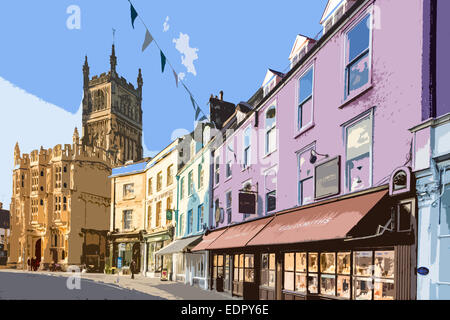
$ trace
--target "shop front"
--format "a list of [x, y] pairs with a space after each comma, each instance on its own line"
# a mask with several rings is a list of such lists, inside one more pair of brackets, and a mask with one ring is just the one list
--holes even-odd
[[112, 260], [110, 265], [115, 268], [118, 268], [118, 258], [121, 258], [121, 270], [123, 274], [131, 274], [130, 266], [133, 259], [136, 263], [135, 269], [137, 274], [141, 269], [141, 265], [142, 261], [141, 257], [142, 233], [137, 233], [119, 234], [109, 233], [109, 242], [112, 249]]
[[201, 241], [202, 235], [190, 237], [176, 240], [164, 248], [158, 251], [155, 255], [168, 259], [173, 262], [172, 270], [175, 275], [173, 280], [205, 289], [207, 288], [206, 268], [207, 262], [207, 252], [198, 252], [192, 253], [191, 249], [197, 245]]
[[211, 251], [212, 289], [226, 292], [244, 299], [277, 300], [406, 300], [415, 299], [416, 233], [416, 200], [413, 193], [393, 194], [384, 186], [358, 193], [278, 213], [274, 216], [230, 227], [206, 248]]
[[168, 280], [171, 280], [173, 276], [173, 265], [172, 256], [168, 255], [156, 255], [157, 252], [164, 248], [168, 246], [172, 243], [173, 232], [171, 228], [169, 228], [158, 232], [144, 235], [145, 247], [146, 247], [145, 262], [144, 268], [146, 276], [151, 277], [157, 278], [161, 278], [163, 270], [167, 276]]

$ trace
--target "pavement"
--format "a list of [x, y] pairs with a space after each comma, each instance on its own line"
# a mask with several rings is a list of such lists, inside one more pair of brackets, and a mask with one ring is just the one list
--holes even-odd
[[[226, 294], [213, 291], [205, 290], [178, 282], [162, 281], [158, 278], [151, 278], [140, 275], [135, 275], [135, 279], [131, 279], [130, 275], [122, 276], [102, 274], [86, 273], [81, 273], [81, 287], [83, 292], [85, 286], [90, 288], [85, 291], [88, 299], [125, 299], [143, 299], [156, 300], [160, 299], [169, 300], [239, 300]], [[17, 290], [21, 288], [27, 288], [42, 287], [48, 288], [48, 284], [59, 285], [55, 292], [63, 291], [68, 297], [57, 295], [57, 299], [62, 297], [62, 299], [84, 299], [83, 295], [78, 295], [71, 296], [70, 291], [78, 292], [81, 290], [68, 290], [66, 284], [69, 277], [73, 277], [75, 273], [40, 271], [35, 272], [12, 269], [0, 269], [0, 299], [15, 299], [13, 295], [8, 296], [9, 290]], [[6, 285], [8, 280], [12, 281], [14, 278], [14, 289], [10, 288]], [[20, 292], [16, 292], [17, 299], [21, 299]], [[110, 289], [115, 289], [123, 292], [115, 292]], [[31, 294], [30, 298], [26, 297], [22, 299], [33, 299]], [[43, 299], [39, 296], [34, 299]], [[20, 282], [24, 284], [21, 287]]]

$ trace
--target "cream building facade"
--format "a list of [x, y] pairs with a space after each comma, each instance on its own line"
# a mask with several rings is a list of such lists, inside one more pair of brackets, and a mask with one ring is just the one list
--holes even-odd
[[154, 255], [157, 251], [171, 243], [173, 239], [175, 223], [175, 217], [174, 213], [176, 206], [177, 191], [176, 174], [179, 164], [179, 143], [180, 139], [176, 139], [151, 160], [147, 165], [146, 170], [146, 224], [145, 226], [146, 234], [144, 235], [145, 247], [144, 255], [145, 259], [143, 270], [148, 277], [160, 277], [163, 270], [166, 270], [168, 276], [172, 271], [172, 260]]

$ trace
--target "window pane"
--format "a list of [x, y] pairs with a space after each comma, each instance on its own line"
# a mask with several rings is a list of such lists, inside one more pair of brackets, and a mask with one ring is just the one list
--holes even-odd
[[269, 269], [271, 270], [275, 270], [275, 254], [270, 254], [269, 257]]
[[218, 255], [218, 266], [222, 267], [223, 265], [223, 255]]
[[336, 268], [335, 265], [335, 253], [321, 253], [320, 259], [321, 271], [323, 273], [335, 273]]
[[372, 121], [370, 116], [364, 119], [351, 126], [347, 130], [347, 161], [353, 159], [359, 158], [370, 152], [371, 141], [372, 137]]
[[308, 289], [310, 293], [318, 293], [318, 275], [316, 274], [309, 274], [308, 277]]
[[239, 268], [235, 268], [234, 271], [234, 281], [239, 281]]
[[241, 254], [239, 257], [239, 267], [242, 268], [244, 267], [244, 254]]
[[245, 282], [254, 282], [254, 269], [245, 269]]
[[272, 192], [267, 193], [266, 198], [267, 208], [267, 212], [270, 212], [276, 210], [276, 191], [272, 191]]
[[371, 276], [372, 274], [371, 270], [372, 262], [372, 258], [373, 254], [372, 251], [364, 251], [362, 252], [354, 252], [354, 275], [365, 276]]
[[329, 275], [322, 275], [321, 278], [321, 294], [330, 295], [335, 295], [335, 284], [336, 286], [335, 280], [336, 282], [335, 276]]
[[301, 103], [312, 95], [313, 75], [313, 69], [310, 69], [306, 74], [302, 76], [299, 83], [300, 87], [299, 98], [299, 103]]
[[239, 281], [244, 282], [244, 268], [239, 268]]
[[349, 94], [367, 84], [369, 80], [369, 53], [365, 54], [356, 60], [349, 66], [347, 70], [348, 74], [347, 73], [348, 79], [348, 92]]
[[294, 272], [285, 272], [284, 275], [285, 275], [284, 282], [284, 289], [292, 291], [294, 291]]
[[307, 278], [306, 274], [302, 273], [296, 273], [295, 291], [302, 293], [306, 293], [307, 292], [306, 281], [307, 283]]
[[275, 271], [269, 271], [269, 286], [271, 287], [275, 287], [275, 283], [276, 275]]
[[261, 264], [261, 268], [264, 269], [268, 269], [268, 262], [269, 258], [268, 260], [268, 254], [262, 254]]
[[309, 253], [308, 256], [308, 265], [309, 263], [308, 271], [311, 272], [318, 272], [318, 253]]
[[348, 56], [348, 60], [349, 62], [353, 60], [365, 50], [369, 47], [370, 33], [369, 24], [370, 18], [370, 14], [362, 20], [347, 34]]
[[394, 251], [379, 251], [375, 252], [375, 262], [374, 273], [375, 277], [392, 278], [394, 278], [394, 259], [395, 255]]
[[346, 162], [347, 167], [348, 179], [347, 185], [349, 186], [350, 191], [354, 191], [370, 187], [370, 166], [371, 168], [370, 159], [370, 154], [366, 153], [358, 158]]
[[235, 255], [234, 258], [234, 266], [235, 268], [239, 267], [239, 255]]
[[350, 252], [346, 252], [342, 253], [343, 252], [339, 253], [338, 252], [337, 261], [337, 273], [340, 274], [350, 274]]
[[372, 300], [372, 280], [369, 278], [354, 278], [354, 285], [353, 289], [354, 295], [354, 299], [359, 300]]
[[266, 113], [266, 129], [268, 129], [272, 127], [276, 122], [276, 109], [275, 107], [271, 107]]
[[262, 269], [261, 272], [261, 279], [260, 281], [261, 285], [266, 286], [268, 286], [269, 283], [268, 278], [268, 270], [266, 269]]
[[313, 177], [314, 170], [314, 166], [315, 165], [310, 162], [311, 150], [313, 149], [309, 149], [299, 155], [299, 179], [302, 180]]
[[408, 203], [400, 205], [399, 222], [399, 230], [402, 231], [410, 230], [411, 228], [411, 203]]
[[285, 253], [285, 271], [294, 271], [294, 260], [295, 254], [293, 253]]
[[245, 257], [245, 267], [248, 268], [253, 268], [254, 266], [254, 255], [252, 254], [246, 254]]
[[337, 279], [337, 296], [339, 297], [348, 298], [349, 300], [350, 296], [350, 277], [348, 276], [338, 276]]
[[380, 279], [375, 279], [374, 288], [374, 300], [394, 300], [395, 292], [394, 280]]
[[298, 128], [299, 130], [303, 127], [311, 123], [312, 121], [312, 112], [313, 102], [312, 98], [310, 98], [300, 105], [299, 106], [299, 111], [298, 109], [299, 115]]
[[296, 272], [304, 272], [308, 271], [306, 269], [307, 262], [306, 264], [306, 253], [296, 253]]

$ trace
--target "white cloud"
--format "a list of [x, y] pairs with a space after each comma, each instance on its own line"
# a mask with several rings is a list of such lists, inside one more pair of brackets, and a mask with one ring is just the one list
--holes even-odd
[[182, 137], [190, 133], [187, 129], [181, 128], [174, 130], [171, 135], [171, 141], [173, 141], [180, 137]]
[[178, 74], [178, 78], [182, 81], [184, 80], [186, 75], [184, 74], [186, 73], [181, 72]]
[[195, 77], [197, 74], [194, 64], [194, 61], [198, 59], [198, 54], [196, 53], [200, 50], [197, 48], [191, 48], [189, 44], [189, 35], [180, 32], [180, 35], [178, 39], [173, 39], [173, 43], [175, 43], [175, 45], [176, 49], [183, 55], [181, 56], [182, 64], [186, 67], [187, 71], [187, 72], [192, 73]]
[[9, 208], [12, 190], [12, 177], [14, 146], [18, 141], [21, 153], [28, 153], [41, 147], [48, 148], [52, 148], [56, 145], [61, 144], [71, 144], [74, 128], [77, 127], [80, 135], [82, 134], [82, 109], [81, 105], [76, 114], [71, 113], [58, 106], [49, 103], [15, 86], [8, 81], [0, 77], [0, 110], [3, 120], [0, 129], [0, 149], [3, 153], [0, 162], [0, 201], [4, 203], [4, 208]]
[[168, 23], [169, 19], [169, 16], [167, 16], [163, 25], [163, 31], [166, 32], [169, 30], [170, 26]]

